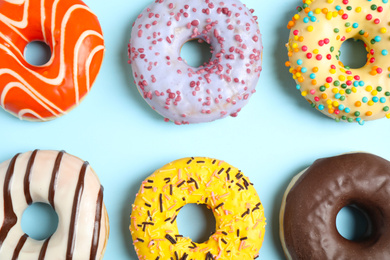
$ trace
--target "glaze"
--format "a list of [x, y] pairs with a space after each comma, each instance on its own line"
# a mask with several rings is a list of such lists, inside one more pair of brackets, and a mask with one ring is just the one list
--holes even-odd
[[[235, 116], [248, 101], [254, 92], [262, 69], [262, 47], [261, 36], [256, 17], [252, 16], [253, 10], [250, 10], [238, 0], [194, 0], [187, 2], [175, 0], [171, 1], [157, 0], [141, 13], [133, 25], [129, 47], [129, 61], [132, 66], [134, 82], [141, 94], [149, 105], [168, 120], [173, 121], [177, 124], [182, 124], [208, 122], [231, 115]], [[180, 50], [184, 43], [193, 40], [198, 40], [206, 42], [212, 46], [212, 58], [202, 66], [195, 68], [188, 65], [180, 56]]]
[[[257, 259], [264, 238], [265, 224], [264, 210], [259, 198], [252, 184], [244, 174], [236, 168], [222, 161], [203, 157], [193, 157], [178, 160], [168, 164], [156, 171], [142, 183], [133, 206], [130, 229], [137, 254], [140, 260], [153, 259], [236, 259], [240, 258], [247, 259]], [[206, 204], [213, 212], [216, 219], [216, 227], [215, 232], [205, 243], [195, 243], [189, 238], [184, 237], [179, 234], [176, 220], [181, 208], [189, 203]]]
[[[290, 68], [290, 72], [297, 83], [296, 87], [301, 91], [301, 95], [315, 108], [336, 121], [357, 122], [362, 125], [366, 121], [385, 117], [390, 118], [389, 106], [390, 102], [390, 73], [389, 60], [388, 56], [389, 52], [390, 27], [389, 2], [384, 0], [303, 0], [303, 5], [297, 8], [299, 13], [294, 16], [287, 26], [291, 30], [288, 44], [287, 44], [289, 60], [286, 64]], [[340, 47], [346, 40], [351, 39], [361, 40], [365, 43], [367, 54], [366, 64], [360, 68], [351, 68], [343, 64], [340, 60]]]
[[[390, 241], [390, 208], [388, 202], [390, 194], [390, 162], [375, 155], [364, 153], [351, 153], [338, 156], [316, 160], [311, 166], [293, 178], [284, 195], [280, 216], [280, 235], [284, 251], [287, 259], [311, 259], [315, 260], [338, 259], [390, 259], [390, 250], [388, 246]], [[355, 241], [346, 239], [339, 234], [336, 225], [336, 217], [340, 210], [347, 206], [353, 206], [358, 208], [365, 214], [371, 223], [369, 231], [362, 237]]]
[[[89, 91], [99, 71], [104, 56], [104, 43], [101, 29], [98, 19], [82, 1], [78, 0], [28, 0], [16, 1], [2, 0], [0, 4], [0, 105], [7, 111], [21, 119], [35, 121], [45, 121], [54, 119], [63, 115], [79, 104]], [[41, 66], [33, 66], [26, 61], [23, 54], [26, 46], [33, 41], [41, 41], [50, 46], [52, 55], [49, 61]]]
[[[0, 259], [37, 259], [41, 260], [48, 259], [102, 259], [107, 241], [109, 229], [107, 213], [103, 201], [103, 189], [96, 175], [88, 163], [63, 151], [36, 151], [16, 155], [12, 159], [0, 164], [0, 183], [3, 208], [0, 213]], [[49, 203], [57, 213], [59, 222], [56, 232], [44, 241], [39, 241], [32, 239], [22, 231], [20, 224], [23, 212], [28, 206], [36, 202]]]

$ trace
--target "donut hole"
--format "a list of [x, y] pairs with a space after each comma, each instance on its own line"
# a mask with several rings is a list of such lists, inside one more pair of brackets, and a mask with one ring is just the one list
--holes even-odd
[[343, 66], [350, 68], [355, 69], [363, 67], [366, 64], [367, 60], [367, 54], [368, 54], [366, 50], [365, 43], [361, 40], [352, 38], [347, 40], [342, 44], [340, 49], [339, 56], [340, 61], [345, 65]]
[[36, 66], [41, 66], [47, 64], [51, 57], [51, 49], [49, 45], [42, 41], [34, 41], [27, 44], [24, 50], [24, 57], [27, 62], [31, 65]]
[[342, 208], [337, 215], [336, 220], [336, 224], [337, 230], [341, 236], [348, 240], [353, 241], [359, 241], [364, 239], [371, 235], [371, 222], [367, 214], [360, 208], [355, 205], [349, 205]]
[[58, 226], [58, 215], [50, 205], [45, 203], [34, 203], [28, 207], [23, 213], [21, 221], [22, 230], [30, 237], [36, 240], [44, 240], [50, 237], [56, 230]]
[[193, 242], [198, 243], [202, 243], [208, 240], [211, 235], [215, 233], [216, 221], [212, 212], [206, 205], [202, 204], [199, 205], [195, 204], [186, 204], [180, 211], [177, 218], [177, 222], [179, 230], [179, 233], [185, 237], [189, 237]]
[[197, 68], [208, 63], [212, 57], [212, 49], [211, 45], [201, 39], [195, 39], [187, 42], [182, 46], [180, 55], [181, 57], [189, 66]]

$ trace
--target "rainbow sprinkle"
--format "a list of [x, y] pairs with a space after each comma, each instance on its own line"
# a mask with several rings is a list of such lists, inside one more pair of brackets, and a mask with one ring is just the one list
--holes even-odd
[[[289, 61], [285, 63], [297, 84], [296, 88], [301, 91], [301, 95], [315, 108], [338, 121], [357, 122], [362, 125], [366, 121], [386, 117], [390, 119], [390, 63], [386, 56], [389, 54], [390, 44], [390, 17], [386, 16], [385, 8], [389, 8], [387, 0], [303, 0], [303, 5], [296, 8], [298, 12], [288, 23], [287, 28], [291, 30], [289, 41], [286, 45], [288, 51]], [[362, 68], [354, 69], [344, 65], [340, 60], [340, 47], [348, 39], [363, 40], [367, 53], [367, 62]]]

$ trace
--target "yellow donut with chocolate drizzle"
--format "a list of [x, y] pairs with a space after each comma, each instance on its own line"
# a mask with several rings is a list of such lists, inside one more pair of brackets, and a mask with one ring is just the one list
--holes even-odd
[[[134, 246], [140, 260], [177, 259], [183, 260], [190, 259], [239, 259], [257, 259], [264, 238], [265, 224], [264, 210], [256, 191], [249, 179], [238, 169], [220, 160], [200, 157], [194, 157], [177, 160], [168, 164], [156, 171], [142, 183], [140, 190], [136, 197], [131, 216], [130, 230], [132, 235]], [[194, 243], [191, 239], [180, 235], [176, 221], [180, 209], [188, 203], [206, 204], [213, 212], [216, 222], [216, 232], [204, 243]]]

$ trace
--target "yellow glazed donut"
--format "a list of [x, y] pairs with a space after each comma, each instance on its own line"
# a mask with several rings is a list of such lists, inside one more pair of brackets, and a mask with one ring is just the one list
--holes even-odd
[[[302, 95], [317, 109], [326, 115], [339, 121], [356, 122], [362, 124], [366, 121], [385, 117], [390, 118], [389, 104], [390, 90], [390, 60], [388, 56], [390, 52], [389, 44], [390, 30], [390, 5], [388, 0], [303, 0], [303, 6], [298, 8], [299, 13], [293, 16], [287, 27], [291, 29], [289, 41], [287, 45], [289, 60], [286, 64], [293, 76]], [[367, 54], [366, 64], [361, 68], [353, 69], [343, 65], [340, 59], [340, 46], [347, 40], [351, 38], [361, 40], [365, 43]]]
[[[263, 207], [252, 183], [236, 168], [222, 161], [208, 158], [195, 157], [178, 160], [168, 164], [155, 172], [143, 182], [133, 206], [130, 229], [137, 254], [140, 260], [171, 259], [181, 260], [192, 259], [253, 259], [257, 257], [264, 238], [265, 220]], [[213, 212], [216, 219], [216, 231], [205, 243], [196, 243], [185, 237], [181, 236], [175, 220], [181, 208], [188, 203], [206, 204]]]

